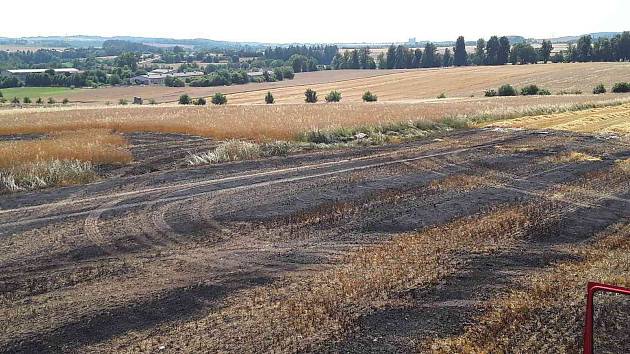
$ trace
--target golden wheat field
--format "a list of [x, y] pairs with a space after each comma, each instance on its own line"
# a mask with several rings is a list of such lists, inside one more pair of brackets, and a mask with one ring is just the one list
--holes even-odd
[[437, 100], [420, 103], [367, 103], [263, 105], [191, 106], [166, 105], [154, 106], [113, 106], [18, 109], [0, 111], [0, 135], [39, 133], [86, 129], [111, 129], [122, 132], [135, 132], [142, 131], [191, 134], [221, 139], [235, 138], [257, 140], [291, 140], [301, 133], [309, 131], [381, 125], [410, 121], [435, 120], [447, 117], [468, 117], [480, 115], [488, 115], [499, 118], [533, 114], [539, 111], [558, 111], [576, 104], [600, 104], [621, 103], [628, 99], [628, 95], [607, 95], [603, 96], [581, 95], [577, 96], [531, 96], [488, 98], [470, 98], [455, 100]]

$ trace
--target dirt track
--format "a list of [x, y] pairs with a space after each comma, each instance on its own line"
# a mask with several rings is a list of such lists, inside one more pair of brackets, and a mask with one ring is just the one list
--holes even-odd
[[[361, 246], [381, 243], [400, 233], [419, 230], [505, 204], [550, 199], [567, 206], [566, 227], [550, 244], [527, 244], [492, 256], [458, 255], [472, 263], [468, 269], [427, 288], [412, 290], [412, 310], [392, 308], [361, 318], [358, 329], [347, 336], [318, 346], [318, 351], [411, 351], [417, 342], [436, 333], [460, 333], [467, 322], [483, 308], [483, 294], [497, 294], [530, 272], [562, 259], [562, 253], [551, 246], [582, 241], [608, 225], [630, 216], [630, 191], [627, 185], [601, 192], [578, 191], [575, 198], [553, 197], [549, 190], [630, 157], [627, 141], [574, 134], [489, 129], [451, 133], [438, 139], [381, 147], [302, 154], [288, 157], [195, 168], [182, 168], [176, 164], [182, 155], [174, 152], [172, 159], [109, 172], [112, 177], [96, 184], [5, 196], [0, 201], [0, 316], [11, 324], [0, 331], [0, 351], [109, 351], [130, 348], [138, 341], [210, 313], [238, 291], [316, 272], [342, 262], [343, 256]], [[548, 158], [567, 151], [585, 151], [601, 160], [552, 163]], [[427, 192], [427, 186], [459, 177], [474, 178], [480, 185], [468, 188], [457, 185]], [[213, 142], [194, 137], [191, 148], [208, 148]], [[154, 145], [144, 137], [135, 137], [145, 142], [133, 152], [137, 155]], [[505, 284], [491, 284], [491, 276], [500, 274]], [[342, 201], [349, 213], [332, 213]], [[148, 152], [143, 160], [154, 161]]]

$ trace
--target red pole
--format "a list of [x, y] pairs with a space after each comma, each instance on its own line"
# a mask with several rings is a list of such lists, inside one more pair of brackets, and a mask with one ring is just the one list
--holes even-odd
[[587, 286], [587, 303], [584, 333], [584, 354], [593, 354], [594, 347], [593, 342], [593, 299], [595, 292], [600, 291], [610, 292], [630, 295], [630, 289], [611, 285], [589, 282]]

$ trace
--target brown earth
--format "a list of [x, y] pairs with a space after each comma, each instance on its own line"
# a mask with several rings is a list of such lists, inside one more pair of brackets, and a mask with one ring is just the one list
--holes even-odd
[[[291, 352], [295, 351], [396, 352], [418, 350], [418, 344], [437, 337], [457, 336], [487, 307], [487, 301], [518, 287], [533, 272], [541, 271], [568, 257], [562, 247], [588, 241], [594, 234], [616, 223], [627, 223], [630, 193], [627, 175], [618, 170], [630, 156], [629, 140], [575, 133], [484, 129], [448, 133], [438, 138], [381, 147], [313, 152], [268, 159], [185, 169], [181, 161], [187, 152], [211, 148], [212, 140], [173, 134], [128, 134], [136, 166], [102, 170], [108, 178], [93, 184], [2, 196], [0, 200], [0, 318], [11, 325], [0, 328], [0, 352], [154, 352], [161, 349], [171, 352]], [[575, 152], [598, 159], [553, 159]], [[336, 290], [347, 281], [354, 285]]]

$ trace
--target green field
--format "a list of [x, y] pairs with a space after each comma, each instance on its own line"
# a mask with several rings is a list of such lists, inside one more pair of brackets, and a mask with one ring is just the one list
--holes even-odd
[[70, 88], [62, 87], [20, 87], [18, 88], [14, 88], [0, 89], [0, 91], [5, 98], [8, 99], [15, 97], [22, 99], [25, 97], [29, 97], [33, 100], [38, 99], [36, 98], [41, 97], [44, 99], [50, 96], [62, 95], [63, 93], [71, 90]]

